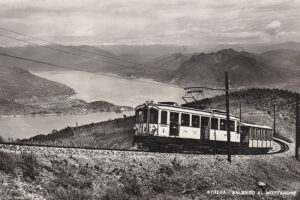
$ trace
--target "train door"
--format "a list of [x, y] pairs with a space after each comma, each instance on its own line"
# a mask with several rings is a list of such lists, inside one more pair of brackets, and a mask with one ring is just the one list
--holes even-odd
[[136, 112], [136, 116], [135, 125], [136, 129], [135, 134], [138, 135], [143, 133], [143, 109], [141, 108], [139, 109], [137, 109]]
[[170, 132], [169, 130], [170, 136], [178, 136], [179, 134], [179, 113], [175, 112], [170, 112]]
[[240, 141], [243, 143], [248, 143], [249, 141], [247, 140], [249, 140], [248, 136], [250, 133], [250, 127], [245, 126], [241, 126], [241, 136]]
[[209, 123], [209, 117], [201, 117], [201, 134], [200, 139], [207, 140], [209, 140], [209, 134], [210, 130]]

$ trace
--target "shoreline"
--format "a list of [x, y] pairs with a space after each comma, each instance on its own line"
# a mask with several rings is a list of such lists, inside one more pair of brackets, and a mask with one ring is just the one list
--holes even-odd
[[[94, 111], [96, 112], [91, 112], [75, 113], [64, 113], [58, 114], [54, 113], [44, 114], [25, 114], [9, 115], [0, 115], [0, 119], [13, 118], [30, 117], [39, 117], [54, 116], [58, 116], [75, 115], [85, 115], [93, 113], [119, 113], [115, 111]], [[133, 111], [134, 110], [125, 110], [121, 112], [121, 113]]]

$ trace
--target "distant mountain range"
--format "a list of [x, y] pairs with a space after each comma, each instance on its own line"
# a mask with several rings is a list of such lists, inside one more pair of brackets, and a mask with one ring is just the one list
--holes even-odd
[[[232, 48], [224, 49], [209, 53], [192, 53], [188, 47], [171, 45], [131, 45], [93, 46], [47, 46], [47, 48], [32, 46], [9, 48], [0, 48], [0, 53], [2, 52], [23, 57], [36, 59], [69, 67], [78, 70], [86, 71], [95, 73], [100, 72], [117, 74], [126, 78], [151, 78], [159, 82], [175, 84], [183, 87], [197, 85], [209, 82], [212, 84], [223, 84], [224, 71], [228, 70], [232, 86], [247, 87], [259, 86], [272, 87], [286, 87], [295, 89], [299, 82], [297, 79], [300, 73], [300, 43], [290, 42], [286, 43], [269, 45], [245, 45], [241, 46], [233, 45], [227, 45], [221, 47], [231, 46]], [[1, 63], [13, 65], [32, 70], [65, 70], [65, 69], [7, 58], [1, 56]], [[59, 51], [55, 51], [51, 48], [59, 49]], [[238, 51], [247, 49], [247, 51]], [[65, 53], [61, 51], [70, 52]]]
[[300, 49], [299, 51], [287, 49], [278, 49], [276, 50], [268, 51], [261, 54], [259, 55], [272, 65], [282, 69], [293, 70], [300, 70]]
[[[247, 51], [256, 54], [260, 54], [268, 51], [272, 51], [280, 49], [285, 49], [289, 50], [300, 51], [300, 42], [283, 42], [285, 43], [281, 43], [271, 44], [265, 43], [259, 44], [261, 43], [255, 44], [225, 44], [219, 45], [212, 47], [206, 47], [206, 52], [212, 52], [217, 51], [221, 49], [226, 49], [231, 48], [236, 50], [237, 51]], [[194, 46], [193, 49], [195, 50], [201, 48], [200, 46]]]

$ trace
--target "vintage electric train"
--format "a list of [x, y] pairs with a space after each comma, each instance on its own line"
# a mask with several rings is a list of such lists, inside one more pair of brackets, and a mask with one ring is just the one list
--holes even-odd
[[[208, 153], [221, 153], [227, 151], [227, 139], [226, 116], [224, 112], [216, 110], [207, 111], [191, 108], [178, 106], [178, 104], [170, 102], [165, 102], [155, 103], [150, 101], [136, 107], [135, 116], [136, 120], [134, 129], [135, 133], [133, 141], [133, 146], [151, 151], [168, 152], [197, 151]], [[271, 127], [244, 123], [240, 123], [239, 118], [230, 115], [230, 139], [233, 153], [267, 153], [272, 147], [272, 143], [273, 137]]]

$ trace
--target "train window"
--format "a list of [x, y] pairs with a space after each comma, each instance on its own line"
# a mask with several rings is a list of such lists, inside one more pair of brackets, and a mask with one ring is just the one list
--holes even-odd
[[143, 121], [143, 110], [141, 109], [137, 109], [136, 112], [136, 122], [138, 123], [142, 123]]
[[211, 129], [218, 130], [218, 118], [211, 118]]
[[256, 139], [257, 139], [257, 128], [253, 128], [253, 138]]
[[147, 123], [148, 111], [149, 110], [145, 108], [143, 112], [143, 123]]
[[173, 122], [178, 123], [179, 119], [179, 113], [171, 112], [170, 113], [170, 123]]
[[[226, 121], [228, 121], [224, 119], [220, 119], [220, 130], [228, 130], [226, 128], [227, 126]], [[230, 121], [230, 131], [235, 131], [235, 121]]]
[[235, 131], [235, 121], [230, 121], [230, 131]]
[[161, 111], [161, 124], [167, 124], [167, 111]]
[[181, 114], [181, 126], [189, 126], [190, 124], [190, 115], [188, 114]]
[[222, 119], [220, 119], [220, 130], [226, 130], [226, 120]]
[[253, 139], [257, 139], [257, 129], [256, 128], [252, 128], [252, 134], [253, 138], [252, 136]]
[[152, 124], [154, 123], [157, 124], [158, 122], [158, 110], [153, 108], [151, 108], [150, 111], [150, 118], [149, 123], [153, 123]]
[[200, 117], [195, 115], [192, 115], [192, 127], [199, 127]]
[[259, 128], [257, 128], [257, 139], [260, 140], [261, 140], [261, 129]]

